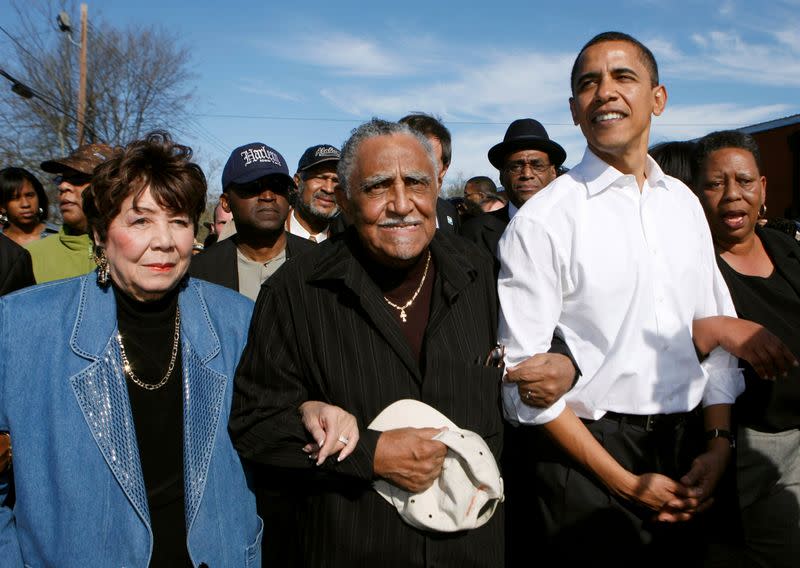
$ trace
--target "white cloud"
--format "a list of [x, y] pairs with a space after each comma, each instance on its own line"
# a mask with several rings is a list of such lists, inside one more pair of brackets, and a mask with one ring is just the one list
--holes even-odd
[[410, 111], [417, 110], [436, 113], [446, 118], [469, 118], [496, 121], [524, 116], [532, 116], [555, 109], [566, 109], [569, 95], [569, 70], [572, 63], [573, 54], [520, 53], [516, 54], [494, 53], [484, 57], [483, 61], [470, 58], [471, 65], [463, 68], [451, 67], [452, 78], [448, 80], [439, 78], [418, 78], [414, 85], [388, 92], [383, 85], [368, 87], [337, 86], [323, 89], [320, 94], [341, 110], [358, 115], [400, 116]]
[[326, 69], [337, 75], [373, 77], [410, 74], [418, 67], [411, 56], [401, 50], [381, 45], [370, 39], [340, 32], [326, 33], [306, 33], [302, 35], [282, 40], [277, 44], [273, 42], [256, 42], [272, 51], [278, 51], [287, 59]]
[[252, 79], [243, 79], [239, 86], [239, 90], [246, 93], [269, 97], [292, 102], [298, 102], [304, 99], [302, 97], [274, 87], [266, 85], [261, 81], [257, 81]]
[[692, 139], [716, 130], [735, 129], [784, 116], [791, 111], [791, 107], [783, 104], [763, 105], [752, 106], [728, 103], [718, 103], [714, 104], [686, 105], [668, 106], [662, 116], [654, 119], [651, 135], [651, 144], [664, 141]]
[[661, 46], [666, 57], [664, 67], [667, 74], [685, 79], [707, 80], [711, 77], [734, 80], [738, 83], [755, 84], [782, 87], [800, 86], [800, 33], [793, 25], [770, 33], [778, 42], [758, 42], [745, 40], [739, 33], [715, 30], [704, 34], [693, 34], [690, 38], [699, 53], [688, 54], [667, 41]]
[[735, 3], [731, 0], [726, 0], [721, 2], [718, 11], [721, 16], [729, 16], [733, 15], [735, 8]]

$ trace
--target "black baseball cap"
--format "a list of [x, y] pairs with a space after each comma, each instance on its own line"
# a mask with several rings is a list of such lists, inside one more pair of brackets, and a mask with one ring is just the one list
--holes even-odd
[[272, 148], [260, 142], [254, 142], [236, 148], [231, 154], [223, 169], [222, 178], [222, 187], [224, 192], [232, 184], [246, 184], [269, 175], [278, 175], [286, 177], [290, 184], [294, 186], [293, 178], [289, 174], [288, 168], [285, 160], [281, 154]]
[[309, 147], [301, 157], [298, 164], [298, 172], [304, 171], [319, 164], [327, 162], [339, 162], [341, 155], [340, 150], [332, 145], [324, 144]]

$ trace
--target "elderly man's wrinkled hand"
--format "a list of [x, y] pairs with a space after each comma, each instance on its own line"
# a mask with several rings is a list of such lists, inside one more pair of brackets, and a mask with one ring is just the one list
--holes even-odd
[[377, 442], [374, 460], [374, 474], [411, 493], [419, 493], [431, 486], [441, 473], [447, 448], [442, 442], [431, 439], [442, 431], [442, 429], [428, 428], [402, 428], [383, 432]]
[[503, 381], [517, 384], [520, 399], [527, 405], [539, 408], [546, 408], [550, 406], [570, 390], [573, 384], [575, 375], [575, 368], [569, 358], [564, 355], [555, 353], [536, 354], [515, 366], [508, 369]]

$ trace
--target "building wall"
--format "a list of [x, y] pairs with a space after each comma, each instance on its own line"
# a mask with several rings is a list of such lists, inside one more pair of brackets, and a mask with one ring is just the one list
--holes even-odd
[[796, 199], [793, 205], [793, 190], [795, 194], [799, 189], [793, 187], [798, 181], [795, 177], [800, 176], [800, 172], [795, 173], [795, 168], [800, 168], [800, 164], [794, 164], [795, 156], [790, 148], [789, 137], [794, 135], [795, 143], [800, 145], [800, 122], [782, 127], [752, 134], [758, 143], [762, 156], [764, 170], [763, 174], [767, 179], [767, 217], [792, 217], [792, 212], [788, 211], [794, 205], [793, 215], [798, 215], [800, 206]]

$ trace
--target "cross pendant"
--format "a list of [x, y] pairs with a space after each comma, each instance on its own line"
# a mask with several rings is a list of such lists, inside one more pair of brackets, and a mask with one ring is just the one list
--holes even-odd
[[407, 317], [406, 313], [404, 309], [401, 309], [400, 314], [401, 321], [405, 323], [407, 321]]

